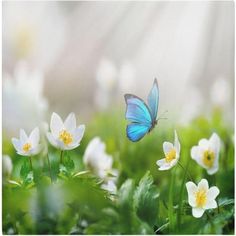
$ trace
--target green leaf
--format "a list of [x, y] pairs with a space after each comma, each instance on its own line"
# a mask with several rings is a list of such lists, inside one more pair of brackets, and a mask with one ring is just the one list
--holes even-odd
[[70, 172], [74, 170], [75, 167], [74, 162], [68, 154], [66, 154], [64, 158], [64, 164], [68, 172], [69, 171]]
[[22, 166], [21, 165], [20, 174], [21, 177], [24, 181], [26, 179], [30, 171], [31, 171], [29, 163], [27, 159], [25, 159]]
[[157, 215], [158, 205], [157, 201], [158, 201], [159, 194], [156, 187], [153, 184], [153, 179], [149, 172], [149, 170], [140, 181], [139, 185], [136, 190], [134, 196], [134, 206], [137, 214], [140, 219], [145, 221], [149, 223], [151, 225], [153, 225], [156, 219]]

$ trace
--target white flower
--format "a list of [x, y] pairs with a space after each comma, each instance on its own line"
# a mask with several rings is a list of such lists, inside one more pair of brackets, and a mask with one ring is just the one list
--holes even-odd
[[7, 131], [5, 133], [11, 137], [16, 135], [15, 131], [23, 127], [28, 130], [29, 129], [36, 126], [40, 123], [45, 119], [45, 115], [48, 107], [48, 103], [43, 94], [44, 80], [43, 75], [40, 70], [31, 69], [27, 63], [23, 61], [19, 61], [14, 70], [13, 76], [6, 74], [3, 75], [3, 129]]
[[175, 137], [174, 144], [173, 144], [169, 142], [164, 142], [163, 145], [163, 149], [165, 154], [165, 158], [162, 159], [157, 161], [156, 164], [160, 167], [159, 170], [167, 170], [171, 168], [176, 165], [179, 159], [180, 155], [180, 144], [178, 138], [176, 130], [175, 133]]
[[117, 187], [114, 182], [115, 181], [109, 180], [107, 182], [103, 183], [101, 187], [103, 187], [101, 188], [111, 193], [112, 194], [116, 194], [117, 192]]
[[117, 70], [113, 62], [105, 58], [103, 58], [99, 64], [98, 67], [96, 74], [96, 80], [97, 84], [94, 99], [95, 103], [98, 107], [100, 109], [106, 109], [109, 105], [114, 94], [114, 90], [117, 80]]
[[8, 176], [11, 175], [11, 174], [13, 167], [12, 161], [10, 157], [8, 155], [4, 155], [2, 156], [3, 160], [2, 163], [3, 167], [2, 165], [3, 170], [3, 174]]
[[[65, 43], [66, 35], [66, 19], [61, 12], [57, 3], [52, 3], [42, 2], [36, 6], [34, 3], [23, 3], [16, 2], [4, 4], [4, 18], [3, 22], [4, 28], [3, 37], [4, 51], [6, 56], [5, 58], [5, 62], [8, 66], [15, 63], [18, 59], [24, 59], [30, 62], [33, 66], [37, 65], [41, 69], [47, 69], [54, 64], [56, 60], [62, 51]], [[43, 18], [46, 21], [42, 21]]]
[[126, 92], [130, 90], [134, 86], [135, 82], [135, 70], [133, 66], [130, 62], [126, 61], [122, 64], [122, 65], [119, 72], [118, 79], [119, 87], [122, 92]]
[[197, 186], [192, 182], [190, 181], [186, 183], [187, 193], [188, 191], [188, 200], [189, 204], [192, 208], [192, 213], [194, 217], [199, 218], [203, 215], [204, 211], [208, 209], [213, 209], [217, 207], [217, 204], [215, 200], [220, 191], [219, 190], [216, 186], [209, 188], [207, 179], [202, 179]]
[[20, 130], [20, 139], [12, 138], [12, 142], [14, 147], [19, 155], [26, 156], [32, 156], [37, 154], [40, 152], [41, 146], [39, 143], [40, 136], [39, 133], [39, 128], [37, 127], [30, 133], [29, 138], [23, 129]]
[[201, 166], [206, 169], [208, 174], [211, 175], [217, 172], [218, 168], [219, 155], [220, 147], [220, 140], [219, 136], [215, 133], [213, 133], [209, 140], [205, 139], [201, 139], [198, 144], [198, 146], [196, 146], [192, 147], [191, 152], [191, 157]]
[[75, 148], [79, 146], [85, 130], [85, 125], [81, 125], [77, 127], [76, 126], [76, 120], [75, 115], [74, 113], [70, 113], [64, 122], [62, 120], [60, 116], [54, 112], [51, 117], [50, 127], [51, 133], [47, 131], [47, 137], [49, 141], [53, 146], [62, 150], [70, 150]]
[[210, 95], [212, 102], [216, 105], [222, 106], [223, 107], [227, 106], [229, 101], [230, 101], [231, 91], [230, 85], [226, 79], [222, 77], [218, 77], [212, 86], [210, 93]]
[[103, 179], [104, 178], [110, 173], [112, 172], [112, 167], [113, 161], [112, 157], [105, 152], [105, 143], [103, 143], [99, 137], [94, 137], [89, 143], [85, 151], [84, 155], [83, 160], [88, 169], [89, 169], [94, 172], [94, 174], [98, 176]]

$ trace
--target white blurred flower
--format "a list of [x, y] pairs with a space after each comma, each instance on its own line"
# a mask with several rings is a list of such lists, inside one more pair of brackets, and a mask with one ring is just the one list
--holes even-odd
[[219, 189], [215, 186], [209, 188], [207, 179], [203, 179], [198, 183], [198, 187], [192, 182], [191, 181], [186, 183], [186, 186], [188, 194], [188, 200], [189, 204], [192, 208], [192, 213], [194, 217], [199, 218], [203, 215], [204, 211], [208, 209], [212, 209], [217, 208], [217, 204], [215, 200], [215, 199], [218, 195], [220, 193]]
[[3, 155], [2, 158], [3, 158], [2, 161], [2, 167], [4, 176], [10, 176], [12, 171], [13, 167], [12, 161], [9, 155]]
[[98, 67], [98, 69], [96, 75], [96, 80], [100, 88], [105, 91], [111, 91], [114, 87], [116, 82], [117, 76], [117, 70], [115, 66], [112, 61], [109, 60], [104, 58], [105, 59], [102, 59]]
[[229, 84], [226, 79], [222, 78], [218, 78], [214, 83], [212, 86], [210, 93], [211, 98], [212, 102], [216, 105], [222, 106], [222, 107], [226, 106], [230, 99], [231, 91], [230, 85]]
[[174, 144], [173, 144], [169, 142], [164, 142], [163, 145], [163, 149], [165, 154], [165, 158], [162, 159], [157, 161], [156, 164], [160, 167], [159, 170], [167, 170], [171, 168], [176, 165], [179, 159], [180, 155], [180, 144], [178, 138], [176, 130], [175, 133], [175, 137]]
[[103, 189], [111, 193], [112, 194], [116, 194], [117, 192], [117, 186], [116, 186], [114, 181], [112, 180], [108, 180], [106, 183], [102, 184], [101, 188], [102, 186], [102, 190]]
[[108, 107], [112, 93], [115, 87], [117, 80], [117, 70], [115, 66], [112, 61], [109, 60], [104, 58], [104, 60], [103, 58], [98, 66], [98, 67], [96, 75], [97, 86], [96, 87], [95, 95], [94, 100], [95, 98], [95, 103], [100, 109], [104, 109]]
[[44, 118], [46, 111], [48, 106], [47, 101], [43, 96], [43, 83], [44, 85], [43, 75], [38, 71], [30, 71], [29, 67], [25, 62], [21, 61], [17, 65], [14, 72], [13, 79], [8, 75], [3, 75], [3, 130], [6, 130], [11, 136], [15, 135], [15, 130], [17, 130], [21, 127], [25, 127], [26, 129], [30, 129], [30, 127], [38, 125]]
[[118, 75], [118, 79], [119, 87], [122, 92], [126, 92], [128, 91], [134, 86], [135, 82], [135, 72], [134, 68], [131, 63], [130, 63], [126, 61], [122, 64]]
[[39, 129], [37, 126], [30, 134], [28, 137], [27, 135], [23, 129], [20, 130], [20, 139], [12, 138], [12, 142], [14, 147], [19, 155], [26, 156], [31, 156], [36, 155], [40, 152], [41, 148], [41, 146], [39, 143], [40, 137], [39, 133]]
[[5, 63], [13, 64], [20, 59], [24, 59], [41, 69], [46, 69], [56, 61], [54, 60], [58, 57], [62, 50], [65, 42], [66, 32], [66, 24], [65, 17], [61, 14], [57, 3], [49, 2], [51, 3], [45, 2], [36, 3], [30, 2], [6, 2], [3, 6], [4, 11], [3, 18], [3, 52], [5, 56]]
[[75, 115], [74, 113], [70, 113], [63, 123], [63, 121], [62, 120], [60, 116], [54, 112], [51, 117], [50, 127], [51, 133], [47, 131], [47, 137], [50, 143], [55, 147], [61, 150], [70, 150], [75, 148], [79, 146], [85, 130], [85, 125], [80, 125], [76, 128], [76, 120]]
[[203, 103], [202, 95], [198, 89], [194, 87], [191, 87], [184, 91], [185, 96], [184, 97], [184, 101], [181, 103], [183, 104], [180, 109], [180, 110], [178, 109], [178, 113], [180, 111], [180, 112], [181, 116], [179, 121], [181, 124], [185, 124], [189, 123], [192, 119], [199, 115], [201, 111]]
[[105, 143], [103, 143], [99, 137], [94, 137], [89, 143], [85, 151], [84, 155], [83, 160], [88, 169], [95, 173], [94, 174], [103, 179], [110, 173], [112, 172], [112, 167], [113, 161], [112, 157], [105, 152]]
[[198, 146], [196, 146], [192, 147], [191, 152], [191, 157], [201, 166], [206, 169], [208, 174], [211, 175], [217, 172], [218, 170], [219, 155], [220, 147], [220, 140], [219, 136], [215, 133], [213, 133], [209, 140], [205, 139], [201, 139], [198, 144]]

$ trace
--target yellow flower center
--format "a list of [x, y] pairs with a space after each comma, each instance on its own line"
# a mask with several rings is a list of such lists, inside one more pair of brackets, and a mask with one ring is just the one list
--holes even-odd
[[59, 139], [66, 145], [70, 144], [73, 140], [72, 135], [68, 132], [66, 130], [62, 130], [59, 135]]
[[203, 189], [201, 189], [197, 191], [196, 194], [196, 201], [197, 207], [204, 207], [206, 203], [207, 198], [206, 195], [206, 191]]
[[30, 149], [32, 145], [29, 143], [25, 143], [23, 146], [23, 150], [24, 152], [28, 152]]
[[166, 154], [166, 159], [165, 157], [166, 162], [170, 163], [170, 162], [176, 158], [176, 151], [174, 148], [172, 149]]
[[209, 168], [211, 168], [213, 166], [214, 162], [215, 156], [214, 152], [210, 150], [206, 150], [203, 154], [203, 163]]

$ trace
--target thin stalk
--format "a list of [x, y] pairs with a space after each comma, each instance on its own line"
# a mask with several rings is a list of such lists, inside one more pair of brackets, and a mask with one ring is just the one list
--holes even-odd
[[63, 150], [61, 150], [60, 157], [60, 164], [63, 164]]
[[212, 230], [214, 228], [214, 224], [213, 223], [212, 218], [208, 212], [206, 210], [206, 214], [209, 221], [211, 225]]
[[181, 185], [179, 197], [179, 204], [178, 204], [179, 206], [177, 216], [177, 221], [178, 229], [180, 229], [181, 223], [181, 217], [182, 205], [182, 201], [184, 186], [186, 182], [186, 179], [189, 165], [190, 161], [190, 159], [189, 159], [185, 170], [183, 179]]
[[50, 161], [48, 153], [47, 154], [47, 158], [49, 169], [50, 176], [51, 180], [51, 184], [53, 181], [52, 177], [51, 166]]
[[168, 200], [168, 215], [169, 221], [170, 225], [169, 223], [170, 232], [173, 232], [174, 226], [174, 222], [173, 213], [174, 215], [173, 208], [173, 187], [174, 177], [174, 173], [172, 173], [170, 172], [171, 177], [169, 178], [171, 178], [170, 183], [169, 195]]
[[33, 171], [32, 159], [30, 155], [29, 158], [29, 159], [31, 171]]
[[[185, 171], [186, 170], [178, 160], [178, 162], [179, 166]], [[187, 172], [188, 177], [193, 183], [193, 180], [188, 171]]]

